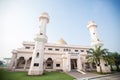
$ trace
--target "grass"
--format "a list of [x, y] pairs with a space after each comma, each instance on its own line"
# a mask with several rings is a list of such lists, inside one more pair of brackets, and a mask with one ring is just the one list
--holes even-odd
[[45, 74], [41, 76], [29, 76], [28, 77], [27, 72], [11, 72], [6, 70], [0, 69], [0, 80], [73, 80], [74, 78], [73, 77], [68, 75], [68, 74], [61, 72], [45, 72]]

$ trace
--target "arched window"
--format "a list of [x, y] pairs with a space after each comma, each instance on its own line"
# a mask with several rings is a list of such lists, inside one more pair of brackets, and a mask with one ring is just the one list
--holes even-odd
[[53, 62], [52, 58], [48, 58], [46, 61], [46, 69], [53, 69]]
[[39, 55], [39, 52], [37, 52], [36, 56], [38, 59]]

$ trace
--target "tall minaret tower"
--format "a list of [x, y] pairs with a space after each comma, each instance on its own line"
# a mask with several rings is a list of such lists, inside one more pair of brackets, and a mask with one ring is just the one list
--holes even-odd
[[28, 75], [42, 75], [43, 73], [43, 67], [44, 53], [44, 45], [47, 41], [46, 30], [47, 23], [49, 23], [49, 17], [47, 13], [42, 13], [40, 17], [39, 16], [40, 25], [39, 29], [40, 27], [40, 29], [34, 40], [35, 40], [35, 48], [32, 55], [32, 59], [29, 71], [28, 70]]
[[87, 26], [88, 30], [89, 29], [91, 36], [91, 46], [102, 46], [103, 44], [100, 40], [98, 36], [97, 30], [97, 26], [95, 22], [94, 21], [90, 21]]

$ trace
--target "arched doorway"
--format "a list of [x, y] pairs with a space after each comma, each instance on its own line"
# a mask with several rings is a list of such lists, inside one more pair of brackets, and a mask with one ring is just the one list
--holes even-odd
[[19, 69], [24, 68], [25, 62], [25, 61], [24, 57], [19, 57], [19, 59], [17, 61], [17, 68]]
[[53, 62], [52, 58], [48, 58], [46, 61], [46, 69], [53, 69]]

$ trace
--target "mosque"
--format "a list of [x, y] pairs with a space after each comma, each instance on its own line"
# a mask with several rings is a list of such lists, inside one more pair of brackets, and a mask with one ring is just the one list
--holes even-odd
[[[100, 40], [98, 36], [97, 30], [97, 26], [94, 21], [90, 21], [87, 26], [88, 30], [90, 31], [91, 37], [91, 46], [85, 46], [73, 45], [67, 44], [67, 42], [63, 39], [62, 38], [55, 43], [47, 43], [48, 37], [47, 39], [46, 31], [47, 25], [49, 22], [49, 17], [48, 13], [42, 13], [39, 18], [40, 24], [39, 31], [36, 35], [34, 39], [36, 41], [32, 42], [25, 41], [21, 44], [23, 44], [23, 47], [12, 51], [12, 57], [11, 62], [9, 66], [9, 69], [13, 71], [28, 71], [28, 75], [42, 75], [44, 71], [62, 71], [66, 72], [73, 71], [83, 72], [91, 70], [95, 70], [96, 69], [96, 65], [93, 63], [87, 63], [86, 56], [88, 55], [87, 52], [92, 46], [97, 45], [103, 45], [103, 44]], [[106, 70], [105, 66], [103, 66], [105, 69]]]

